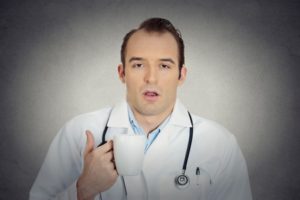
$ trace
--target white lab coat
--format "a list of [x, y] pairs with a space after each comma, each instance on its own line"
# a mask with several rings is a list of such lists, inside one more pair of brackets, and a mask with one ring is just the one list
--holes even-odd
[[[180, 190], [174, 186], [174, 178], [181, 173], [187, 146], [189, 134], [190, 120], [186, 108], [177, 100], [169, 122], [149, 148], [145, 155], [143, 169], [146, 180], [149, 200], [246, 200], [251, 200], [252, 198], [246, 164], [239, 147], [233, 135], [216, 123], [192, 114], [194, 125], [194, 135], [186, 172], [190, 179], [190, 185], [185, 189]], [[102, 140], [102, 132], [108, 120], [108, 129], [106, 139], [112, 139], [114, 134], [122, 134], [133, 133], [128, 118], [127, 103], [125, 101], [111, 108], [106, 108], [90, 113], [81, 115], [71, 120], [62, 128], [54, 139], [50, 147], [44, 162], [32, 187], [30, 193], [30, 200], [63, 199], [76, 199], [76, 181], [83, 168], [83, 154], [86, 143], [86, 136], [85, 131], [90, 130], [94, 135], [96, 145], [100, 144]], [[95, 199], [112, 200], [116, 200], [120, 199], [124, 190], [120, 176], [117, 181], [111, 188], [97, 196]], [[143, 190], [139, 177], [125, 177], [126, 189], [129, 196], [136, 195]], [[196, 168], [200, 167], [200, 175], [196, 175]]]

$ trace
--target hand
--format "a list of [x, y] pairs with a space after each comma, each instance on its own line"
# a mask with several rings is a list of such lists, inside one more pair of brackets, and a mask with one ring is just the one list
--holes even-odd
[[79, 178], [77, 182], [77, 196], [79, 200], [88, 199], [93, 199], [99, 193], [106, 190], [112, 186], [116, 181], [118, 176], [113, 159], [113, 145], [112, 141], [109, 141], [105, 144], [95, 149], [94, 148], [94, 139], [92, 133], [86, 130], [87, 142], [84, 153], [84, 166], [83, 171]]

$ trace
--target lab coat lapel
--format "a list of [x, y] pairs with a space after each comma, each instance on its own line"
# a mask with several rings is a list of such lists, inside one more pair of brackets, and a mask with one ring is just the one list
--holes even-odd
[[112, 140], [114, 136], [114, 135], [121, 134], [133, 134], [133, 131], [130, 125], [128, 117], [128, 108], [127, 103], [124, 99], [123, 101], [118, 104], [117, 104], [112, 108], [109, 119], [107, 124], [108, 128], [106, 139], [107, 140]]
[[[145, 154], [144, 161], [143, 169], [144, 169], [146, 175], [153, 177], [152, 175], [156, 174], [156, 171], [161, 168], [164, 163], [165, 157], [167, 156], [168, 144], [168, 139], [166, 134], [164, 134], [164, 131], [162, 131], [151, 145]], [[168, 125], [165, 128], [165, 130], [168, 126]]]

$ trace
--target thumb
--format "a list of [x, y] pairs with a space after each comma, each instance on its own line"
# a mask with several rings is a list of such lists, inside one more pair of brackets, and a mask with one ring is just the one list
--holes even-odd
[[84, 156], [87, 156], [85, 155], [93, 151], [94, 147], [94, 138], [92, 133], [88, 130], [87, 129], [86, 134], [87, 138], [86, 145], [84, 153]]

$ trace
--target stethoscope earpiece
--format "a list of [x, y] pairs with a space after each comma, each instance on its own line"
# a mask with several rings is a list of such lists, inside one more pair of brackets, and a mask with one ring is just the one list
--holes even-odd
[[188, 176], [184, 174], [181, 174], [175, 177], [175, 186], [179, 189], [184, 189], [188, 187], [190, 182], [189, 179], [189, 177]]

